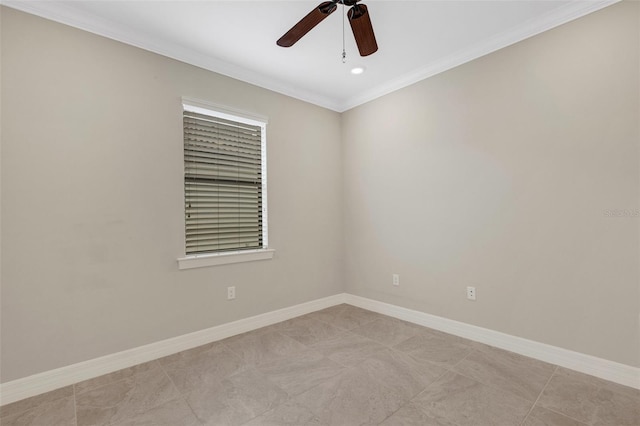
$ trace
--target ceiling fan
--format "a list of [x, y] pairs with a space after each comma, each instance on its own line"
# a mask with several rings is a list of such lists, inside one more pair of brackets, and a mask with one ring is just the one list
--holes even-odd
[[347, 14], [348, 19], [354, 35], [359, 52], [361, 56], [367, 56], [375, 53], [378, 49], [367, 7], [365, 4], [356, 4], [361, 0], [334, 0], [323, 2], [304, 17], [277, 41], [277, 45], [284, 47], [290, 47], [300, 39], [323, 20], [336, 10], [338, 4], [342, 4], [345, 6], [351, 6]]

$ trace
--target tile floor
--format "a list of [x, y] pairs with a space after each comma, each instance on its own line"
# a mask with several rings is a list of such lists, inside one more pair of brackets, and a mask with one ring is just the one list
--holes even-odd
[[0, 410], [1, 426], [26, 425], [152, 425], [156, 426], [227, 425], [452, 425], [544, 426], [625, 425], [640, 426], [640, 391], [608, 382], [498, 349], [347, 305], [340, 305], [83, 382], [32, 398], [4, 406]]

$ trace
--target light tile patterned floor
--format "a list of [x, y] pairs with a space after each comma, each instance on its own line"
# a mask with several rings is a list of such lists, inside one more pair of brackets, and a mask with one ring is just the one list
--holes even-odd
[[74, 426], [97, 425], [151, 425], [155, 426], [228, 425], [411, 425], [552, 426], [619, 425], [640, 426], [640, 391], [608, 382], [505, 351], [346, 305], [337, 306], [80, 383], [0, 408], [0, 425]]

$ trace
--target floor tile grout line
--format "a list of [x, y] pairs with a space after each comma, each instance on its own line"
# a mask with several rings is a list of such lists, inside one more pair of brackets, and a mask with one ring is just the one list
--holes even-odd
[[412, 399], [410, 399], [403, 404], [397, 409], [384, 418], [382, 421], [378, 422], [378, 425], [380, 425], [383, 423], [392, 416], [406, 406], [411, 403]]
[[73, 401], [74, 419], [75, 425], [78, 426], [77, 406], [76, 393], [76, 388], [75, 384], [72, 385], [73, 389]]
[[[448, 373], [451, 372], [445, 368], [443, 373], [438, 376], [421, 391], [412, 398], [409, 400], [401, 407], [392, 414], [393, 415], [394, 414], [402, 408], [416, 400], [419, 396], [423, 394], [432, 386]], [[386, 418], [383, 422], [387, 420], [391, 415]], [[450, 420], [453, 423], [458, 424]]]
[[[328, 381], [333, 379], [340, 375], [346, 374], [349, 370], [355, 369], [359, 366], [345, 366], [341, 364], [336, 361], [333, 361], [342, 366], [345, 367], [343, 371], [317, 384], [294, 396], [290, 396], [289, 400], [284, 402], [283, 404], [287, 402], [296, 400], [299, 396], [312, 390], [322, 385]], [[320, 415], [310, 407], [300, 401], [296, 401], [303, 406], [316, 417], [320, 418]], [[325, 358], [329, 359], [328, 357]]]
[[277, 330], [274, 332], [276, 332], [282, 336], [292, 340], [305, 347], [305, 349], [309, 349], [312, 347], [308, 344], [304, 343], [293, 337], [288, 335], [281, 331]]
[[[86, 389], [80, 393], [84, 393], [99, 389], [125, 380], [140, 374], [140, 372], [132, 374], [131, 376], [122, 378], [106, 384]], [[162, 357], [147, 362], [157, 364], [157, 365], [169, 379], [176, 390], [178, 388], [168, 374], [164, 366], [159, 361]], [[242, 356], [222, 341], [225, 339], [221, 339], [223, 340], [214, 341], [203, 344], [202, 346], [219, 342], [223, 346], [228, 350], [234, 355], [238, 357], [242, 360]], [[73, 390], [74, 408], [74, 412], [77, 412], [76, 408], [77, 398], [76, 385], [84, 381], [81, 381], [71, 384]], [[351, 330], [336, 326], [317, 318], [311, 318], [324, 323], [332, 326], [336, 328], [342, 332], [349, 332], [353, 334]], [[313, 349], [310, 345], [302, 343], [283, 333], [277, 330], [273, 331], [285, 337], [292, 339], [308, 348]], [[346, 305], [340, 310], [340, 314], [347, 309], [351, 305]], [[146, 363], [140, 363], [127, 368], [134, 368], [141, 365]], [[22, 413], [28, 411], [32, 408], [30, 408], [19, 412]], [[111, 373], [106, 374], [112, 374], [122, 370], [118, 370]], [[364, 325], [376, 320], [373, 320], [361, 325]], [[179, 395], [183, 395], [182, 392], [178, 391]], [[177, 354], [185, 351], [181, 351], [176, 353]], [[311, 312], [314, 313], [322, 310]], [[295, 317], [291, 319], [299, 318], [300, 317]], [[100, 376], [93, 378], [92, 379], [100, 377]], [[246, 333], [240, 333], [241, 335]], [[341, 365], [343, 364], [337, 363]]]
[[425, 392], [429, 388], [435, 383], [437, 382], [447, 374], [452, 372], [451, 371], [445, 368], [444, 369], [443, 373], [438, 376], [430, 383], [420, 392], [412, 398], [409, 402], [413, 401]]
[[[6, 409], [6, 407], [19, 402], [27, 400], [31, 398], [36, 398], [41, 395], [59, 390], [69, 386], [71, 386], [73, 391], [75, 390], [74, 385], [75, 384], [71, 384], [51, 391], [36, 395], [32, 397], [28, 398], [24, 398], [2, 406], [0, 406], [0, 426], [2, 422], [2, 417], [13, 417], [24, 414], [29, 411], [34, 409], [41, 404], [45, 403], [43, 402], [35, 405], [12, 414], [13, 415], [7, 416], [3, 415], [1, 409]], [[58, 401], [65, 398], [69, 398], [71, 396], [62, 396], [47, 402], [53, 402]], [[75, 402], [75, 391], [73, 394], [74, 400]]]
[[531, 400], [515, 393], [511, 391], [495, 385], [484, 382], [477, 378], [468, 375], [462, 372], [457, 371], [452, 369], [448, 370], [448, 371], [455, 374], [474, 381], [482, 385], [495, 390], [506, 393], [512, 396], [514, 396], [522, 400], [527, 402], [531, 402]]
[[283, 404], [287, 402], [289, 399], [288, 400], [282, 403], [268, 409], [267, 410], [252, 417], [246, 421], [242, 422], [239, 426], [242, 426], [247, 424], [259, 417], [279, 407]]
[[[387, 345], [374, 339], [371, 339], [367, 337], [354, 332], [355, 329], [350, 330], [348, 329], [345, 331], [351, 334], [357, 335], [366, 339], [369, 340], [373, 341], [387, 348], [396, 351], [398, 351], [389, 345]], [[471, 348], [471, 349], [464, 357], [451, 367], [451, 368], [456, 366], [457, 365], [473, 353], [475, 349]], [[367, 324], [369, 324], [377, 320], [372, 320], [361, 326], [363, 326]], [[414, 396], [414, 398], [425, 390], [428, 386], [420, 392]], [[279, 332], [279, 334], [281, 334], [285, 336], [287, 336], [285, 333]], [[226, 347], [234, 353], [232, 349], [225, 345], [225, 347]], [[307, 347], [311, 347], [309, 345], [305, 345], [303, 342], [302, 344]], [[403, 406], [410, 402], [411, 400], [407, 401]], [[293, 399], [294, 398], [290, 396], [289, 400]], [[446, 374], [446, 372], [441, 375], [438, 378], [445, 374]], [[434, 382], [437, 381], [437, 377], [434, 381]], [[322, 320], [315, 320], [322, 322]], [[325, 324], [332, 325], [328, 323], [327, 323]], [[318, 386], [322, 383], [319, 384], [315, 386]], [[293, 337], [289, 336], [288, 337], [292, 338]], [[348, 366], [344, 366], [347, 367], [348, 369]], [[309, 390], [312, 389], [311, 387]], [[337, 328], [340, 329], [340, 327]]]
[[161, 363], [158, 363], [159, 366], [165, 377], [168, 378], [168, 379], [176, 392], [181, 396], [183, 395], [175, 384], [175, 383], [164, 367]]
[[353, 328], [354, 329], [358, 327], [349, 328], [346, 328], [342, 326], [330, 323], [330, 322], [318, 319], [318, 321], [320, 321], [324, 323], [332, 326], [344, 332], [345, 331], [352, 332]]
[[305, 404], [301, 402], [296, 400], [299, 396], [312, 390], [321, 385], [327, 381], [337, 376], [334, 376], [320, 383], [319, 383], [304, 391], [294, 396], [290, 396], [289, 399], [281, 404], [279, 405], [283, 405], [289, 402], [293, 402], [294, 401], [303, 406], [316, 417], [320, 416], [313, 410]]
[[[265, 376], [265, 380], [274, 385], [279, 389], [283, 391], [288, 397], [286, 400], [274, 406], [244, 422], [240, 426], [246, 425], [251, 422], [257, 418], [277, 409], [278, 408], [293, 401], [296, 397], [321, 384], [321, 383], [298, 394], [299, 395], [292, 396], [287, 392], [269, 379], [269, 378]], [[309, 408], [305, 406], [306, 408], [316, 416], [316, 414], [312, 412]]]
[[[493, 389], [508, 393], [521, 399], [526, 401], [530, 401], [529, 399], [517, 394], [512, 391], [484, 381], [461, 372], [454, 369], [467, 358], [474, 352], [479, 350], [474, 348], [473, 350], [462, 359], [451, 367], [445, 367], [450, 371], [454, 373], [467, 378], [475, 381], [483, 385]], [[552, 372], [537, 396], [533, 405], [527, 414], [527, 417], [535, 405], [545, 389], [559, 367], [554, 364], [549, 364], [554, 367]]]
[[542, 389], [531, 407], [523, 419], [520, 424], [520, 426], [522, 426], [530, 415], [533, 410], [550, 382], [554, 376], [558, 368], [557, 364], [553, 371]]
[[[589, 374], [583, 373], [578, 372], [567, 368], [566, 370], [574, 377], [574, 379], [582, 383], [582, 384], [591, 385], [596, 387], [598, 392], [603, 390], [608, 391], [621, 396], [628, 396], [627, 392], [622, 392], [608, 387], [612, 384], [616, 386], [624, 387], [628, 387], [628, 386], [606, 380]], [[640, 389], [636, 389], [632, 387], [629, 388], [639, 393], [636, 396], [640, 398]], [[582, 376], [575, 377], [574, 373], [580, 374]], [[560, 369], [564, 367], [559, 367]]]
[[[168, 373], [166, 368], [161, 364], [163, 363], [157, 362], [160, 368], [171, 383], [174, 388], [177, 392], [179, 397], [175, 399], [181, 399], [185, 403], [196, 420], [199, 424], [204, 424], [197, 415], [187, 400], [186, 396], [192, 392], [194, 392], [194, 390], [187, 392], [183, 392], [176, 386], [174, 381]], [[219, 381], [225, 380], [223, 379], [217, 380]], [[236, 354], [232, 352], [234, 355]], [[180, 351], [185, 352], [186, 351]]]
[[[435, 365], [440, 366], [444, 371], [414, 396], [409, 399], [391, 414], [381, 421], [384, 422], [398, 411], [412, 402], [431, 387], [449, 372], [463, 376], [489, 387], [497, 389], [513, 394], [514, 393], [496, 386], [486, 384], [477, 379], [470, 377], [453, 369], [458, 366], [473, 354], [482, 350], [472, 347], [471, 345], [469, 352], [460, 360], [449, 366], [445, 366], [430, 362], [429, 363]], [[388, 345], [377, 340], [355, 333], [354, 330], [372, 323], [380, 318], [364, 323], [360, 326], [353, 329], [344, 329], [325, 322], [325, 324], [331, 325], [340, 331], [340, 334], [344, 334], [356, 336], [380, 345], [380, 349], [369, 355], [365, 360], [371, 359], [384, 350], [390, 350], [414, 358], [410, 354], [400, 351], [393, 346]], [[331, 360], [345, 369], [339, 373], [329, 378], [294, 396], [289, 396], [284, 402], [280, 403], [247, 421], [248, 422], [295, 399], [300, 395], [323, 384], [328, 380], [337, 376], [345, 374], [349, 371], [358, 368], [359, 364], [350, 366]], [[559, 376], [560, 367], [551, 363], [554, 368], [532, 405], [523, 419], [520, 423], [521, 426], [530, 418], [532, 412], [548, 387], [553, 378]], [[168, 369], [159, 362], [159, 358], [149, 362], [154, 364], [151, 369], [160, 368], [163, 373], [169, 380], [173, 387], [177, 392], [180, 399], [185, 400], [185, 394], [179, 391], [173, 380], [168, 374]], [[145, 370], [106, 384], [85, 390], [81, 394], [105, 387], [132, 378], [134, 378], [150, 370]], [[77, 408], [77, 385], [82, 382], [71, 384], [72, 389], [74, 416], [76, 426], [78, 425]], [[221, 346], [231, 354], [242, 360], [242, 356], [231, 349], [227, 344], [220, 342]], [[583, 422], [565, 414], [545, 407], [540, 407], [552, 412], [583, 424]], [[297, 341], [297, 340], [278, 330], [273, 330], [273, 332]], [[259, 364], [248, 364], [243, 361], [243, 365], [252, 368], [257, 368]], [[312, 346], [299, 342], [304, 347], [315, 350]], [[199, 422], [200, 420], [195, 414], [192, 407], [187, 403], [191, 411]], [[598, 389], [609, 389], [601, 385], [596, 385]], [[265, 379], [277, 387], [280, 388], [277, 384], [273, 383], [269, 378]], [[316, 412], [303, 405], [316, 416]], [[419, 326], [426, 330], [431, 330], [429, 327]], [[128, 368], [133, 368], [146, 363], [142, 363]], [[323, 353], [323, 358], [331, 359]], [[530, 401], [526, 398], [516, 395], [522, 399]], [[29, 411], [31, 408], [20, 412], [23, 413]], [[314, 319], [316, 321], [323, 322], [322, 320]], [[315, 343], [327, 340], [323, 339]], [[381, 316], [386, 318], [385, 314]], [[56, 401], [63, 398], [57, 398]]]
[[[279, 330], [280, 333], [290, 338], [295, 340], [299, 343], [312, 350], [312, 346], [315, 344], [331, 338], [331, 336], [327, 337], [321, 337], [312, 343], [306, 343], [299, 340], [295, 337], [288, 334], [285, 330], [281, 331]], [[311, 320], [318, 322], [325, 325], [329, 325], [330, 327], [334, 328], [339, 332], [336, 334], [340, 334], [342, 331], [342, 329], [338, 328], [327, 323], [325, 323], [319, 320], [311, 318]]]
[[447, 367], [449, 370], [453, 371], [453, 369], [465, 360], [470, 356], [477, 350], [471, 346], [470, 345], [470, 349], [468, 353], [462, 358], [458, 361], [451, 365]]
[[[245, 367], [258, 369], [261, 364], [265, 364], [274, 361], [289, 358], [296, 355], [304, 351], [298, 351], [291, 354], [280, 356], [275, 359], [265, 362], [261, 363], [257, 362], [249, 363], [245, 360], [241, 353], [234, 351], [230, 346], [225, 343], [221, 341], [220, 343], [235, 356], [245, 365]], [[285, 334], [274, 330], [273, 332], [278, 334], [283, 337], [290, 339], [299, 344], [305, 347], [305, 349], [311, 349], [315, 351], [316, 349], [310, 346], [298, 341], [292, 337], [288, 336]], [[234, 373], [228, 376], [230, 376], [237, 373]]]
[[569, 414], [562, 413], [550, 408], [544, 407], [540, 407], [542, 408], [553, 413], [560, 415], [560, 416], [568, 418], [577, 422], [581, 425], [588, 426], [592, 425], [591, 424], [590, 422], [586, 422], [577, 419], [568, 415]]
[[72, 386], [74, 387], [74, 396], [78, 393], [83, 394], [97, 390], [132, 378], [137, 376], [150, 370], [134, 373], [129, 376], [123, 377], [119, 379], [97, 386], [86, 389], [80, 392], [76, 392], [76, 386], [81, 383], [102, 377], [117, 373], [121, 371], [134, 368], [144, 364], [148, 364], [155, 363], [161, 367], [160, 363], [159, 363], [157, 358], [153, 360], [149, 361], [133, 365], [133, 366], [118, 370], [99, 376], [89, 379], [74, 383]]
[[[514, 393], [513, 392], [494, 385], [485, 383], [485, 382], [478, 379], [452, 369], [453, 367], [449, 368], [445, 367], [445, 371], [436, 381], [446, 374], [451, 373], [466, 378], [489, 388], [503, 392], [527, 402], [531, 402], [532, 401]], [[529, 415], [543, 391], [553, 375], [552, 373], [545, 385], [527, 413], [527, 414], [523, 419], [523, 421], [518, 425], [521, 426]], [[454, 365], [454, 366], [463, 361], [461, 360]], [[427, 390], [425, 387], [422, 393]], [[472, 352], [476, 350], [474, 348]], [[468, 354], [465, 358], [470, 355]]]
[[[476, 378], [470, 377], [463, 373], [455, 370], [456, 367], [475, 352], [480, 351], [476, 348], [471, 347], [471, 350], [464, 357], [454, 364], [450, 366], [442, 366], [445, 370], [468, 378], [491, 388], [506, 392], [507, 392], [526, 401], [529, 401], [527, 399], [510, 391], [494, 385], [485, 383]], [[556, 373], [559, 368], [560, 367], [554, 364], [549, 364], [554, 367], [553, 371], [538, 395], [535, 401], [521, 423], [521, 425], [526, 421], [535, 406], [549, 383]], [[585, 424], [579, 420], [565, 414], [546, 408], [548, 410], [583, 424]], [[432, 330], [431, 328], [424, 326], [418, 326], [427, 330]], [[394, 347], [389, 347], [393, 350], [400, 351]], [[601, 386], [598, 386], [599, 389], [605, 389]], [[425, 388], [421, 393], [422, 393], [427, 389]], [[379, 342], [380, 343], [384, 345], [384, 343]], [[404, 340], [411, 339], [409, 338]], [[437, 380], [443, 375], [438, 378]]]
[[[390, 417], [392, 416], [404, 407], [411, 403], [423, 393], [431, 386], [439, 380], [450, 371], [445, 368], [443, 368], [444, 371], [439, 375], [433, 379], [433, 380], [414, 396], [408, 400], [396, 410], [384, 419], [378, 424], [382, 424], [384, 422]], [[410, 354], [403, 354], [412, 358], [413, 358]], [[437, 364], [426, 361], [431, 364], [435, 365]], [[457, 426], [458, 424], [452, 421]], [[397, 351], [401, 353], [403, 352]]]
[[[550, 408], [544, 407], [540, 407], [557, 414], [566, 417], [579, 423], [583, 425], [588, 426], [590, 425], [590, 422], [584, 422], [573, 417], [569, 415], [555, 410]], [[561, 368], [560, 366], [556, 366], [556, 367], [549, 381], [550, 382], [553, 377], [557, 375], [557, 373]], [[542, 392], [541, 392], [539, 397], [542, 396]], [[598, 386], [596, 386], [600, 389], [602, 387]], [[536, 405], [537, 403], [539, 401], [536, 401]], [[545, 388], [546, 390], [546, 385]]]
[[449, 369], [445, 366], [439, 364], [430, 360], [422, 359], [417, 358], [410, 354], [402, 351], [393, 347], [389, 348], [389, 349], [393, 351], [408, 357], [416, 361], [423, 362], [425, 362], [432, 366], [441, 368], [442, 369], [446, 371], [442, 373], [442, 374], [437, 377], [439, 378], [443, 376]]
[[[358, 327], [350, 332], [356, 335], [376, 342], [390, 349], [394, 349], [397, 346], [417, 336], [418, 331], [413, 335], [397, 343], [389, 344], [386, 343], [355, 332], [356, 329], [362, 327]], [[375, 320], [371, 322], [364, 325], [368, 325], [374, 322], [378, 320]]]
[[[512, 391], [490, 383], [486, 383], [485, 381], [475, 377], [471, 377], [471, 376], [459, 371], [455, 370], [454, 367], [464, 360], [464, 359], [449, 368], [445, 367], [449, 371], [453, 373], [466, 378], [474, 381], [482, 385], [498, 391], [507, 393], [525, 401], [530, 402], [531, 400], [520, 395], [519, 395]], [[546, 385], [552, 376], [553, 372], [547, 381], [538, 395], [535, 401], [537, 401], [542, 392], [546, 387]]]
[[[217, 379], [218, 382], [222, 382], [227, 379], [235, 375], [244, 373], [251, 370], [255, 370], [259, 374], [269, 383], [276, 388], [280, 390], [287, 395], [287, 400], [263, 412], [258, 414], [245, 422], [243, 424], [247, 423], [260, 416], [276, 408], [293, 399], [291, 395], [270, 379], [260, 370], [260, 363], [251, 364], [244, 361], [241, 355], [234, 351], [227, 345], [221, 342], [223, 349], [227, 350], [242, 363], [242, 367], [232, 373]], [[186, 395], [194, 391], [185, 392], [184, 393], [179, 390], [169, 375], [165, 368], [161, 365], [165, 373], [170, 379], [180, 395], [185, 401], [198, 421], [201, 421], [191, 406], [186, 399]], [[278, 358], [278, 360], [286, 359], [295, 355], [296, 354]], [[274, 329], [274, 332], [286, 337], [293, 339]], [[302, 344], [307, 348], [307, 345]]]
[[[340, 329], [343, 331], [338, 335], [350, 334], [356, 337], [364, 339], [368, 341], [384, 347], [385, 348], [391, 348], [373, 339], [363, 336], [360, 335], [351, 331], [352, 330]], [[314, 343], [313, 346], [310, 346], [311, 349], [318, 350], [314, 346], [322, 343], [326, 341], [331, 339], [332, 338], [328, 338]]]
[[242, 355], [233, 350], [230, 346], [225, 343], [224, 344], [221, 340], [220, 343], [223, 347], [229, 351], [234, 355], [244, 362], [244, 360], [242, 357]]
[[[161, 405], [166, 403], [180, 399], [185, 403], [196, 420], [200, 423], [202, 423], [198, 417], [193, 410], [193, 409], [186, 399], [186, 394], [180, 391], [176, 385], [174, 381], [168, 373], [165, 367], [159, 362], [159, 358], [154, 360], [158, 365], [158, 366], [165, 376], [170, 382], [174, 389], [178, 393], [178, 397], [163, 403]], [[183, 352], [185, 351], [180, 351]]]

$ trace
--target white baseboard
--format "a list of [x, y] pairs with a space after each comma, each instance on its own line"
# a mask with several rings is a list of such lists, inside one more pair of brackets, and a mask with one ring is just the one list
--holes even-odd
[[640, 369], [611, 361], [464, 323], [358, 296], [343, 293], [221, 325], [71, 365], [0, 384], [0, 405], [4, 405], [102, 375], [215, 341], [270, 325], [335, 305], [346, 303], [372, 311], [500, 348], [624, 385], [640, 389]]
[[640, 368], [630, 366], [558, 347], [510, 335], [496, 331], [417, 311], [350, 294], [346, 294], [345, 302], [358, 307], [438, 330], [520, 354], [526, 356], [627, 386], [640, 389]]
[[176, 337], [67, 366], [8, 382], [0, 384], [0, 405], [4, 405], [66, 386], [156, 359], [205, 344], [270, 325], [345, 302], [345, 293], [327, 297], [228, 323]]

